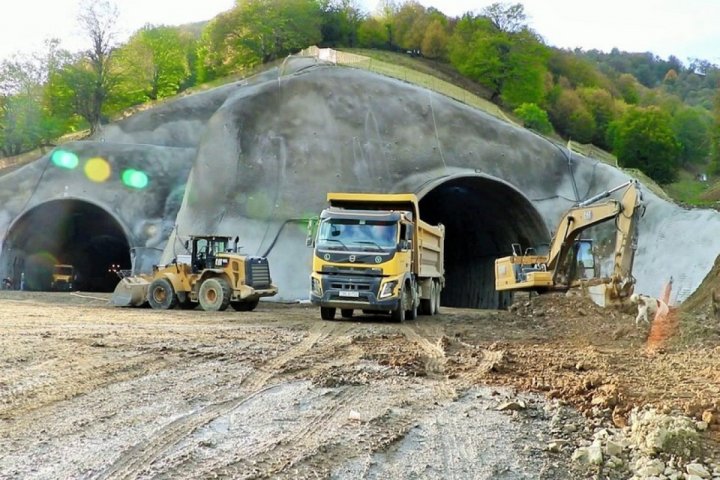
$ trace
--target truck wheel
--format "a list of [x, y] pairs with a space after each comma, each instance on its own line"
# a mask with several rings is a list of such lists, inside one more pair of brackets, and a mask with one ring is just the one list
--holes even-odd
[[321, 318], [324, 320], [334, 320], [336, 312], [336, 308], [328, 307], [321, 307], [320, 310]]
[[178, 301], [177, 296], [169, 280], [165, 278], [157, 278], [150, 285], [147, 296], [148, 302], [153, 309], [170, 309], [175, 307]]
[[222, 311], [226, 310], [229, 304], [230, 294], [230, 288], [227, 281], [220, 277], [213, 277], [207, 279], [201, 284], [198, 295], [201, 308], [206, 311]]
[[391, 319], [395, 322], [399, 323], [404, 321], [406, 313], [405, 307], [406, 303], [406, 289], [407, 288], [403, 287], [401, 294], [399, 298], [397, 307], [391, 311]]
[[440, 304], [442, 287], [440, 286], [439, 282], [435, 282], [435, 298], [433, 314], [437, 315], [438, 314], [440, 313]]
[[349, 319], [353, 317], [353, 309], [341, 309], [341, 317], [344, 318]]
[[416, 300], [416, 292], [411, 288], [404, 289], [404, 293], [406, 296], [406, 306], [411, 307], [405, 311], [405, 319], [410, 320], [416, 320], [418, 313], [418, 306]]
[[430, 290], [429, 297], [431, 298], [425, 299], [420, 299], [420, 313], [424, 315], [433, 315], [434, 311], [435, 293], [435, 285], [434, 281], [431, 281], [430, 286]]
[[235, 311], [253, 311], [257, 306], [260, 300], [256, 299], [251, 301], [240, 301], [230, 302], [230, 304]]

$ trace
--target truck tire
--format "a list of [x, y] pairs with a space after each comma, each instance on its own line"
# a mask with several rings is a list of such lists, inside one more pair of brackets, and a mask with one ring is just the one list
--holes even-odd
[[256, 299], [251, 301], [235, 301], [229, 303], [235, 311], [253, 311], [257, 306], [260, 300]]
[[434, 315], [435, 295], [435, 282], [431, 280], [430, 287], [429, 299], [420, 299], [420, 313], [423, 315]]
[[406, 305], [410, 305], [410, 308], [406, 310], [405, 315], [406, 320], [413, 320], [417, 319], [418, 313], [418, 306], [417, 291], [411, 287], [405, 289], [405, 293], [407, 296], [406, 301]]
[[147, 297], [148, 302], [153, 309], [161, 309], [165, 310], [174, 308], [177, 304], [178, 300], [177, 296], [170, 281], [165, 278], [159, 278], [152, 281], [148, 290]]
[[395, 309], [391, 311], [391, 319], [395, 322], [400, 323], [405, 320], [406, 312], [405, 308], [406, 302], [407, 289], [404, 286], [398, 301], [398, 304]]
[[353, 309], [341, 309], [341, 317], [347, 319], [349, 319], [353, 317]]
[[436, 315], [440, 313], [440, 308], [441, 294], [442, 288], [439, 283], [440, 282], [434, 282], [435, 284], [435, 298], [433, 314]]
[[201, 284], [198, 295], [201, 308], [206, 311], [222, 311], [226, 310], [229, 304], [230, 296], [230, 288], [228, 282], [221, 277], [212, 277], [207, 279]]
[[325, 320], [334, 320], [336, 312], [336, 308], [328, 307], [320, 307], [320, 314], [322, 319]]

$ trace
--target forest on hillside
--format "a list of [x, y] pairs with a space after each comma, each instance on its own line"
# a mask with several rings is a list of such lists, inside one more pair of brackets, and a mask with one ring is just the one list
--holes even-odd
[[664, 60], [649, 52], [561, 50], [544, 43], [541, 33], [529, 28], [522, 3], [494, 3], [477, 12], [451, 17], [413, 1], [386, 1], [373, 13], [363, 12], [356, 0], [237, 0], [235, 7], [202, 24], [177, 26], [147, 25], [124, 42], [117, 42], [118, 7], [110, 0], [89, 2], [77, 19], [88, 39], [87, 51], [67, 52], [57, 40], [47, 40], [45, 51], [29, 56], [16, 56], [0, 63], [0, 155], [11, 156], [55, 143], [64, 134], [89, 129], [91, 133], [134, 106], [171, 97], [194, 87], [248, 75], [265, 65], [311, 45], [341, 49], [361, 48], [396, 51], [451, 69], [482, 86], [489, 99], [516, 115], [528, 128], [581, 143], [591, 143], [616, 155], [620, 167], [639, 168], [661, 185], [675, 181], [681, 171], [702, 171], [720, 175], [720, 67], [702, 59], [693, 59], [686, 65], [674, 56]]

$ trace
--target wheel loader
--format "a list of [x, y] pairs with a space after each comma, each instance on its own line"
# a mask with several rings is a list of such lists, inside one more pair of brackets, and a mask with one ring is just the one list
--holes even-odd
[[258, 304], [260, 298], [277, 294], [278, 290], [272, 283], [267, 258], [254, 256], [243, 255], [237, 252], [237, 237], [232, 248], [230, 236], [191, 236], [185, 245], [190, 254], [177, 255], [168, 265], [154, 265], [152, 274], [145, 274], [126, 276], [119, 282], [112, 296], [111, 303], [118, 306], [149, 306], [155, 309], [171, 309], [177, 307], [184, 309], [193, 309], [199, 304], [204, 311], [224, 311], [230, 306], [239, 311], [253, 311]]

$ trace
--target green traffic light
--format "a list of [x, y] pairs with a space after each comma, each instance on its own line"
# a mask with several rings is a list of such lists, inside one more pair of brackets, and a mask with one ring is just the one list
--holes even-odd
[[124, 185], [133, 188], [140, 189], [144, 188], [148, 185], [149, 181], [148, 175], [141, 171], [133, 169], [128, 169], [123, 172], [121, 178]]
[[78, 166], [79, 162], [78, 156], [74, 153], [69, 151], [58, 149], [53, 152], [51, 156], [51, 160], [54, 165], [61, 168], [70, 169], [74, 169]]

